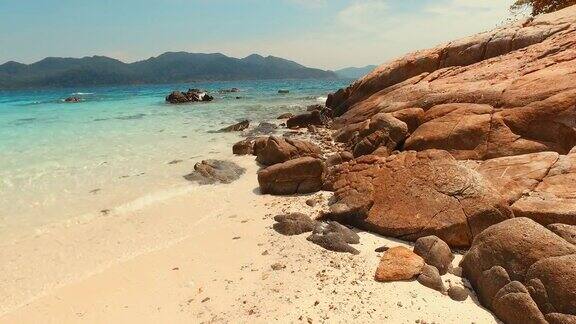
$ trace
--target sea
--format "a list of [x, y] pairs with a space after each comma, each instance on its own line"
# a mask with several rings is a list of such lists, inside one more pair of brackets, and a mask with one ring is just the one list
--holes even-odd
[[[195, 163], [205, 159], [231, 157], [231, 145], [241, 139], [241, 134], [214, 132], [246, 118], [254, 126], [263, 121], [276, 121], [277, 116], [285, 112], [300, 113], [313, 104], [323, 104], [328, 94], [348, 85], [353, 80], [267, 80], [261, 81], [218, 82], [199, 82], [186, 84], [152, 85], [6, 91], [0, 91], [0, 238], [5, 241], [36, 233], [51, 224], [108, 214], [117, 211], [134, 209], [185, 192], [197, 184], [186, 181], [183, 176], [192, 171]], [[165, 102], [165, 96], [174, 90], [186, 90], [190, 88], [203, 89], [215, 97], [213, 102], [172, 105]], [[71, 96], [81, 97], [81, 103], [65, 103], [64, 99]], [[227, 93], [220, 90], [239, 88], [239, 92]], [[279, 89], [289, 90], [289, 94], [278, 94]]]

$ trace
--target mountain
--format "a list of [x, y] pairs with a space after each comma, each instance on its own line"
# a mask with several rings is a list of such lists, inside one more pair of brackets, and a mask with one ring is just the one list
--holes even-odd
[[376, 65], [369, 65], [367, 66], [358, 68], [356, 67], [351, 67], [338, 70], [335, 71], [336, 75], [340, 78], [344, 78], [357, 79], [361, 78], [368, 74], [372, 71], [378, 66]]
[[334, 72], [317, 69], [309, 68], [292, 61], [272, 56], [264, 57], [256, 54], [240, 59], [227, 56], [219, 53], [207, 54], [180, 52], [168, 52], [159, 56], [133, 63], [125, 63], [118, 60], [102, 56], [96, 56], [80, 58], [64, 58], [50, 57], [29, 65], [11, 61], [0, 65], [0, 89], [10, 89], [44, 87], [61, 87], [140, 84], [180, 83], [196, 81], [276, 79], [310, 79], [314, 78], [323, 79], [338, 78]]

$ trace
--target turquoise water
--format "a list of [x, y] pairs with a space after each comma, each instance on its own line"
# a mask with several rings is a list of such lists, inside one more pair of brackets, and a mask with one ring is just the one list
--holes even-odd
[[[0, 92], [0, 237], [23, 230], [38, 228], [44, 225], [86, 215], [94, 215], [117, 207], [139, 198], [190, 185], [182, 178], [200, 159], [231, 156], [230, 145], [239, 139], [239, 134], [224, 134], [211, 132], [243, 119], [250, 119], [254, 125], [261, 121], [270, 120], [285, 112], [301, 112], [307, 105], [323, 102], [327, 94], [347, 85], [349, 80], [285, 80], [279, 81], [219, 82], [179, 85], [137, 86]], [[171, 90], [184, 90], [188, 88], [203, 88], [216, 97], [213, 102], [181, 105], [168, 105], [163, 99]], [[75, 94], [84, 100], [80, 103], [64, 103], [62, 99]], [[220, 94], [218, 89], [240, 88], [240, 93]], [[277, 93], [279, 89], [287, 89], [291, 92], [285, 96]], [[174, 159], [182, 162], [170, 164]]]

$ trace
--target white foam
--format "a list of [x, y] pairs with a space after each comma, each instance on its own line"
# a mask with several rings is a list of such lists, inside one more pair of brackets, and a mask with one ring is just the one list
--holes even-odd
[[319, 97], [315, 99], [317, 100], [316, 101], [323, 103], [326, 103], [327, 99], [327, 97]]

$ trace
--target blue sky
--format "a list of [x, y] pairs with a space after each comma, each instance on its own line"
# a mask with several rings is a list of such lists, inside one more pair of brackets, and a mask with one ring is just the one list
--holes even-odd
[[242, 57], [254, 53], [278, 56], [295, 60], [305, 65], [330, 69], [380, 63], [407, 52], [432, 46], [455, 38], [490, 29], [505, 21], [510, 15], [507, 9], [511, 2], [507, 0], [187, 0], [165, 0], [161, 1], [141, 0], [0, 0], [0, 63], [10, 60], [30, 63], [48, 56], [80, 57], [90, 55], [106, 55], [129, 62], [155, 56], [165, 51], [220, 52], [231, 56]]

